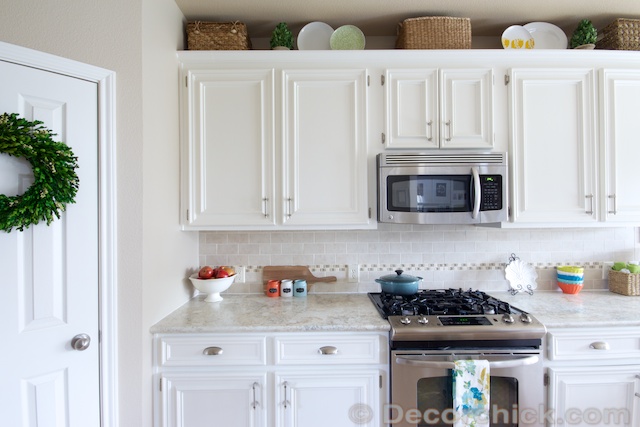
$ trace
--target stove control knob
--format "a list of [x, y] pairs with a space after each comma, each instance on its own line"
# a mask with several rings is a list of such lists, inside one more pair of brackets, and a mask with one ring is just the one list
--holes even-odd
[[509, 324], [514, 322], [514, 319], [512, 315], [508, 313], [507, 313], [502, 316], [502, 321]]
[[520, 316], [520, 318], [521, 322], [526, 323], [530, 323], [532, 322], [532, 318], [526, 313], [522, 313]]
[[422, 324], [424, 325], [428, 323], [428, 320], [426, 316], [422, 316], [418, 318], [418, 323]]
[[400, 319], [400, 323], [405, 324], [403, 325], [407, 325], [411, 323], [411, 320], [407, 317], [406, 316], [401, 318]]

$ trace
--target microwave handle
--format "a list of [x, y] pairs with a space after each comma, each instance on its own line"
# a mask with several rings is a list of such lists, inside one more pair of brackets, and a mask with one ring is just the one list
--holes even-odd
[[477, 219], [479, 214], [481, 201], [481, 191], [479, 175], [477, 167], [472, 167], [471, 170], [473, 182], [474, 190], [474, 202], [472, 216], [473, 219]]
[[[454, 362], [444, 361], [428, 361], [409, 359], [397, 355], [396, 360], [397, 364], [427, 368], [442, 369], [454, 369], [455, 365]], [[490, 369], [511, 368], [525, 366], [537, 363], [539, 360], [539, 356], [535, 355], [527, 357], [508, 360], [488, 362]]]

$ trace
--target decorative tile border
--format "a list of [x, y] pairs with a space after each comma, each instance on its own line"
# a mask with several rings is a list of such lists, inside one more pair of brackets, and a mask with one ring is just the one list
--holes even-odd
[[[398, 269], [409, 271], [417, 270], [422, 271], [445, 271], [498, 270], [502, 270], [506, 267], [508, 263], [466, 263], [432, 264], [359, 264], [360, 272], [386, 272]], [[601, 269], [604, 267], [602, 262], [563, 262], [559, 263], [530, 263], [534, 268], [542, 270], [550, 269], [554, 269], [559, 266], [568, 265], [579, 265], [585, 268], [592, 269]], [[309, 269], [313, 272], [325, 273], [346, 272], [349, 267], [346, 265], [309, 265]], [[246, 273], [261, 273], [263, 266], [245, 266]]]

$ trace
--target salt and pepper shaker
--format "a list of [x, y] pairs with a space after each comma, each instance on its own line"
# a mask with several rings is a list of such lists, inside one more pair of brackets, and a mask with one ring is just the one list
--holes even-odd
[[292, 297], [293, 295], [293, 281], [289, 279], [282, 279], [280, 283], [280, 296], [283, 297]]
[[295, 297], [303, 297], [307, 296], [307, 284], [306, 280], [302, 279], [296, 279], [293, 284], [293, 288], [294, 292], [293, 293]]
[[268, 297], [279, 297], [280, 295], [280, 281], [276, 280], [269, 280], [267, 284], [267, 286], [266, 293]]

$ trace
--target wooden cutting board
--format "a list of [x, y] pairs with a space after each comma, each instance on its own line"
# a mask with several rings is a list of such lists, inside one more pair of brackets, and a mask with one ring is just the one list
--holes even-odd
[[314, 276], [307, 266], [265, 266], [262, 273], [263, 283], [266, 284], [269, 280], [296, 279], [303, 279], [307, 281], [307, 283], [322, 282], [334, 282], [338, 279], [334, 276], [318, 277]]

